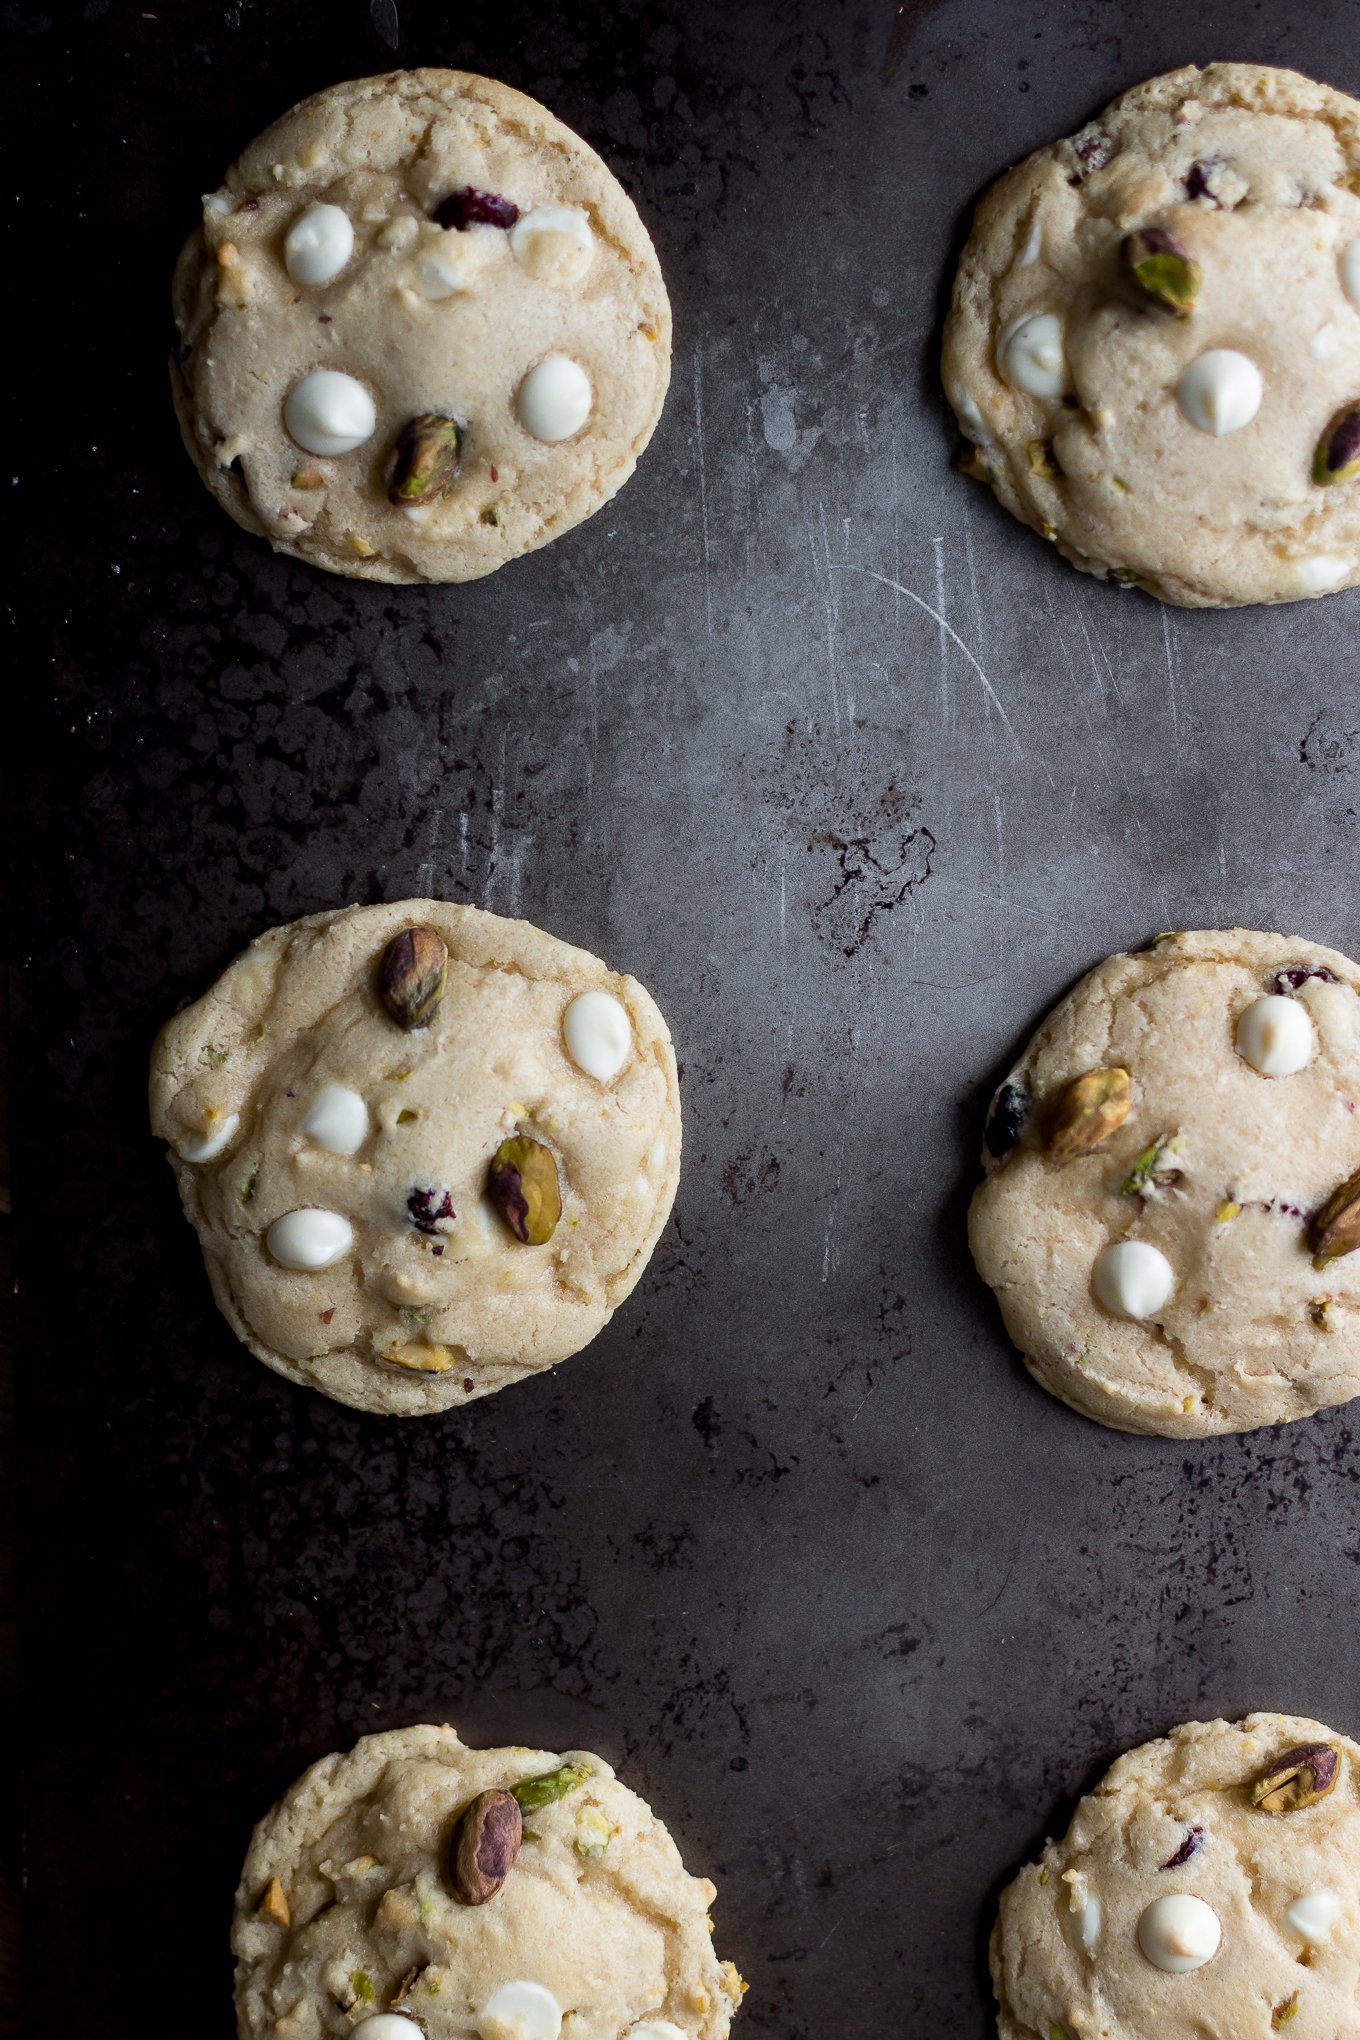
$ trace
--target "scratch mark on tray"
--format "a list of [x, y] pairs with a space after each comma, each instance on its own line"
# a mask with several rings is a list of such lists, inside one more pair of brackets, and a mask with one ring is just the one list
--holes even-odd
[[695, 438], [700, 499], [702, 558], [704, 580], [706, 631], [710, 637], [713, 631], [713, 615], [710, 558], [709, 515], [708, 509], [704, 436], [701, 350], [696, 347], [693, 378], [694, 388]]
[[952, 728], [952, 711], [948, 681], [949, 647], [945, 618], [947, 607], [946, 581], [943, 555], [944, 541], [943, 536], [934, 536], [931, 541], [934, 565], [934, 591], [939, 624], [940, 691], [941, 721], [947, 734]]
[[987, 699], [993, 707], [1019, 755], [1025, 754], [995, 687], [968, 645], [938, 612], [918, 594], [907, 586], [871, 569], [848, 562], [837, 563], [837, 571], [858, 573], [904, 596], [933, 618], [966, 659], [980, 681]]
[[845, 1138], [843, 1134], [838, 1144], [835, 1183], [824, 1235], [824, 1247], [821, 1280], [825, 1285], [833, 1271], [839, 1268], [839, 1250], [835, 1243], [835, 1232], [842, 1184]]

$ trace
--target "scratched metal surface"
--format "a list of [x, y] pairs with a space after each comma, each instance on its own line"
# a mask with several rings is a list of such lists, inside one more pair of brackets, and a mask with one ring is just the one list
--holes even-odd
[[[1093, 960], [1167, 926], [1247, 922], [1360, 948], [1358, 596], [1267, 613], [1189, 616], [1079, 579], [954, 473], [933, 367], [942, 286], [971, 199], [992, 175], [1144, 74], [1214, 53], [1292, 62], [1358, 91], [1355, 5], [988, 0], [651, 6], [248, 0], [181, 10], [17, 0], [7, 25], [33, 269], [57, 249], [64, 318], [31, 341], [37, 400], [17, 420], [26, 625], [17, 685], [17, 894], [30, 2032], [86, 2040], [140, 2030], [149, 1997], [213, 2040], [231, 2032], [226, 1912], [250, 1821], [305, 1762], [375, 1726], [449, 1717], [472, 1739], [590, 1745], [618, 1763], [719, 1885], [718, 1942], [752, 1981], [742, 2029], [769, 2036], [989, 2031], [982, 1947], [996, 1887], [1114, 1752], [1187, 1716], [1280, 1706], [1359, 1730], [1355, 1412], [1202, 1447], [1129, 1440], [1080, 1421], [1028, 1384], [966, 1259], [962, 1223], [988, 1085], [1047, 1006]], [[683, 1063], [688, 1155], [675, 1218], [639, 1291], [587, 1354], [487, 1405], [405, 1426], [359, 1417], [275, 1380], [237, 1348], [217, 1316], [142, 1113], [144, 1055], [157, 1023], [263, 925], [328, 905], [430, 890], [530, 918], [640, 974], [668, 1012]], [[219, 517], [177, 446], [163, 379], [167, 280], [177, 240], [233, 150], [297, 95], [339, 77], [421, 59], [484, 69], [537, 93], [606, 153], [651, 222], [675, 296], [679, 341], [672, 400], [638, 479], [589, 527], [476, 587], [430, 592], [355, 587], [279, 561]]]

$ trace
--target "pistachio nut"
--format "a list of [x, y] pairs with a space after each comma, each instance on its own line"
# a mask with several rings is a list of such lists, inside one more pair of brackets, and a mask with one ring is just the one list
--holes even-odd
[[1149, 226], [1128, 234], [1121, 245], [1121, 255], [1125, 268], [1135, 285], [1148, 300], [1177, 317], [1187, 317], [1193, 309], [1201, 287], [1202, 271], [1181, 242], [1164, 228]]
[[439, 413], [423, 413], [414, 418], [400, 431], [385, 469], [388, 500], [399, 508], [431, 503], [447, 492], [458, 476], [461, 448], [461, 432], [455, 420]]
[[1323, 1742], [1298, 1746], [1284, 1752], [1260, 1775], [1251, 1788], [1251, 1802], [1254, 1807], [1272, 1813], [1291, 1812], [1312, 1806], [1334, 1790], [1340, 1774], [1340, 1753], [1335, 1746]]
[[420, 923], [395, 935], [383, 949], [378, 972], [378, 991], [384, 1007], [398, 1025], [409, 1031], [428, 1027], [444, 995], [447, 981], [448, 950], [441, 936], [430, 926]]
[[1052, 442], [1037, 438], [1027, 443], [1025, 449], [1029, 470], [1036, 476], [1048, 479], [1056, 479], [1062, 472], [1057, 462]]
[[961, 450], [957, 458], [956, 464], [958, 471], [970, 478], [989, 482], [991, 478], [989, 465], [983, 452], [975, 444], [967, 443]]
[[441, 1374], [452, 1371], [458, 1364], [458, 1355], [451, 1349], [424, 1341], [412, 1341], [382, 1350], [381, 1357], [386, 1363], [414, 1373]]
[[557, 1802], [579, 1787], [592, 1773], [587, 1765], [569, 1762], [550, 1772], [521, 1780], [509, 1788], [520, 1809], [525, 1812], [532, 1812]]
[[1289, 2023], [1296, 2017], [1299, 2010], [1301, 1993], [1296, 1990], [1288, 1999], [1275, 2006], [1272, 2012], [1271, 2021], [1272, 2030], [1279, 2030]]
[[483, 1905], [499, 1892], [519, 1853], [522, 1835], [521, 1809], [512, 1792], [493, 1788], [478, 1795], [464, 1811], [455, 1829], [450, 1864], [450, 1888], [460, 1903], [471, 1906]]
[[1313, 481], [1323, 486], [1350, 481], [1360, 477], [1360, 397], [1343, 406], [1333, 418], [1320, 438], [1314, 459]]
[[279, 1877], [273, 1876], [269, 1880], [256, 1906], [257, 1918], [285, 1928], [291, 1924], [291, 1911]]
[[1178, 1135], [1160, 1137], [1139, 1154], [1129, 1174], [1119, 1185], [1120, 1194], [1146, 1197], [1160, 1190], [1173, 1188], [1181, 1179], [1182, 1172], [1172, 1161], [1183, 1152], [1182, 1138]]
[[429, 1965], [414, 1966], [408, 1970], [390, 2001], [393, 2008], [403, 2004]]
[[550, 1149], [528, 1136], [518, 1135], [504, 1141], [493, 1156], [488, 1169], [488, 1195], [514, 1236], [522, 1243], [538, 1246], [550, 1241], [561, 1217], [562, 1203], [556, 1161]]
[[1314, 1266], [1320, 1268], [1333, 1260], [1360, 1249], [1360, 1170], [1334, 1190], [1313, 1220], [1309, 1232], [1309, 1241], [1314, 1257]]
[[1128, 1070], [1116, 1066], [1093, 1069], [1068, 1083], [1048, 1107], [1043, 1143], [1050, 1156], [1057, 1161], [1065, 1161], [1091, 1152], [1123, 1124], [1131, 1109], [1132, 1089]]

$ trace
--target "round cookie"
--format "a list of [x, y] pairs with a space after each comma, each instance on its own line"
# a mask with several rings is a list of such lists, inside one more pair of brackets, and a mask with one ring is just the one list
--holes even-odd
[[597, 1334], [640, 1277], [674, 1200], [681, 1143], [676, 1067], [667, 1027], [646, 990], [589, 955], [527, 925], [457, 904], [412, 901], [319, 914], [266, 932], [233, 962], [207, 994], [167, 1023], [152, 1054], [152, 1130], [167, 1142], [185, 1210], [200, 1236], [216, 1300], [241, 1340], [274, 1370], [355, 1407], [395, 1415], [427, 1413], [489, 1393], [575, 1353]]
[[944, 387], [971, 447], [964, 468], [990, 484], [1005, 507], [1054, 542], [1074, 565], [1190, 607], [1285, 602], [1360, 583], [1360, 103], [1295, 73], [1255, 65], [1217, 64], [1158, 77], [1126, 93], [1078, 134], [1042, 149], [1005, 175], [982, 200], [960, 264], [944, 340]]
[[1289, 936], [1233, 930], [1163, 935], [1147, 951], [1111, 957], [1078, 983], [1044, 1023], [992, 1101], [985, 1142], [985, 1178], [974, 1196], [968, 1225], [974, 1258], [1036, 1380], [1074, 1408], [1114, 1428], [1185, 1438], [1289, 1421], [1360, 1394], [1360, 1054], [1360, 968], [1338, 952]]
[[1360, 1746], [1313, 1721], [1262, 1712], [1239, 1722], [1191, 1723], [1124, 1756], [1078, 1807], [1069, 1831], [1005, 1889], [990, 1949], [1000, 2040], [1198, 2040], [1210, 2034], [1265, 2040], [1283, 2029], [1295, 2040], [1336, 2040], [1360, 2032]]
[[428, 68], [336, 85], [299, 104], [250, 145], [211, 195], [177, 265], [172, 299], [179, 336], [171, 377], [184, 441], [211, 491], [238, 522], [279, 549], [338, 573], [389, 582], [466, 581], [548, 541], [596, 512], [628, 479], [659, 418], [669, 378], [671, 314], [655, 252], [635, 207], [597, 154], [537, 102], [497, 82], [462, 72]]
[[561, 1756], [530, 1749], [472, 1750], [448, 1727], [422, 1726], [372, 1736], [312, 1766], [255, 1829], [238, 1888], [233, 1933], [240, 2040], [314, 2040], [351, 2031], [372, 2040], [555, 2040], [562, 2030], [577, 2040], [723, 2040], [745, 1987], [733, 1966], [715, 1958], [707, 1910], [716, 1895], [712, 1883], [689, 1875], [666, 1828], [599, 1758], [578, 1751]]

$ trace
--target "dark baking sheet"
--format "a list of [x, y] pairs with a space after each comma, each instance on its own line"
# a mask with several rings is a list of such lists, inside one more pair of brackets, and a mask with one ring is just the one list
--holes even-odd
[[[11, 772], [17, 974], [29, 2031], [103, 2040], [173, 2011], [207, 2040], [231, 2033], [227, 1913], [250, 1822], [307, 1761], [371, 1728], [447, 1717], [470, 1739], [588, 1745], [620, 1765], [719, 1886], [718, 1942], [752, 1981], [742, 2030], [781, 2038], [987, 2031], [982, 1945], [994, 1889], [1113, 1753], [1185, 1717], [1278, 1706], [1359, 1730], [1355, 1412], [1204, 1446], [1130, 1440], [1075, 1418], [1028, 1383], [967, 1260], [962, 1226], [988, 1086], [1049, 1003], [1100, 955], [1174, 925], [1274, 925], [1359, 950], [1360, 597], [1239, 615], [1185, 614], [1079, 579], [956, 474], [933, 368], [943, 280], [971, 199], [996, 171], [1149, 72], [1218, 55], [1288, 62], [1360, 91], [1356, 5], [1228, 6], [1047, 0], [572, 6], [253, 0], [222, 6], [16, 3], [6, 10], [17, 168], [8, 423], [22, 572]], [[639, 1291], [592, 1349], [554, 1374], [460, 1414], [396, 1424], [358, 1416], [272, 1378], [220, 1322], [142, 1107], [153, 1030], [260, 927], [325, 906], [430, 891], [528, 917], [640, 974], [670, 1018], [683, 1065], [688, 1157], [674, 1220]], [[276, 559], [217, 513], [178, 446], [165, 383], [168, 277], [177, 242], [237, 146], [307, 89], [417, 60], [479, 68], [535, 92], [605, 153], [654, 228], [678, 314], [675, 384], [655, 445], [622, 498], [586, 528], [478, 586], [426, 592], [351, 585]]]

